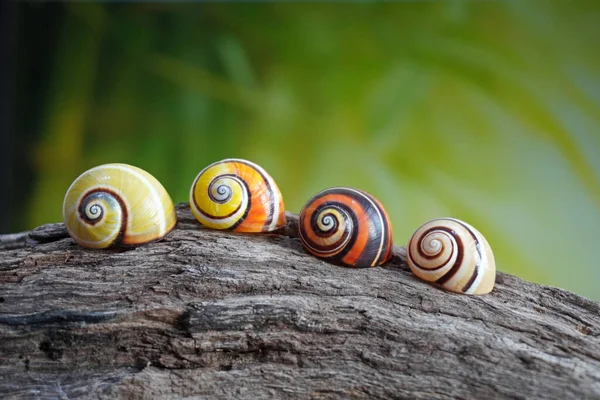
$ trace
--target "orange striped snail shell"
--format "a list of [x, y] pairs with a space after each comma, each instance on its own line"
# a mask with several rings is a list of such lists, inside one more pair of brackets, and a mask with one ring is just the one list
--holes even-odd
[[457, 219], [449, 218], [439, 218], [431, 221], [421, 226], [412, 236], [407, 247], [407, 261], [413, 273], [425, 281], [434, 283], [449, 291], [467, 294], [486, 294], [492, 290], [495, 282], [496, 271], [494, 257], [490, 245], [481, 233], [470, 225]]
[[391, 258], [392, 248], [392, 229], [389, 217], [383, 207], [373, 196], [360, 190], [344, 187], [335, 187], [321, 191], [309, 200], [303, 208], [299, 217], [299, 238], [308, 252], [333, 264], [351, 267], [370, 267], [383, 264]]
[[231, 230], [239, 232], [268, 232], [276, 230], [284, 226], [286, 222], [283, 198], [277, 185], [273, 179], [263, 168], [249, 161], [241, 159], [226, 159], [210, 165], [201, 171], [195, 179], [190, 189], [190, 203], [191, 211], [200, 223], [210, 228], [224, 230]]

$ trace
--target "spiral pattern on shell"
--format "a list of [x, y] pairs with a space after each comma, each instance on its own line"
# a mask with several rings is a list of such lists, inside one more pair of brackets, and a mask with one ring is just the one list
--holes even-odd
[[389, 217], [383, 207], [374, 197], [367, 193], [359, 190], [345, 187], [335, 187], [321, 191], [309, 200], [303, 208], [299, 217], [299, 236], [305, 248], [312, 254], [333, 264], [354, 267], [369, 267], [383, 264], [391, 258], [392, 242], [392, 232]]
[[407, 261], [413, 273], [423, 280], [437, 284], [448, 291], [467, 294], [482, 294], [489, 293], [494, 287], [496, 272], [494, 257], [490, 245], [480, 232], [470, 225], [462, 221], [451, 218], [440, 218], [429, 222], [421, 226], [412, 236], [407, 247]]
[[91, 169], [80, 175], [67, 190], [63, 204], [63, 219], [68, 232], [73, 239], [82, 246], [90, 248], [104, 248], [115, 245], [133, 246], [160, 239], [173, 229], [176, 223], [175, 208], [166, 190], [154, 177], [142, 169], [126, 164], [106, 164]]
[[285, 211], [282, 196], [278, 187], [272, 177], [261, 167], [249, 161], [240, 159], [226, 159], [210, 165], [201, 171], [195, 179], [190, 189], [190, 203], [191, 211], [201, 224], [210, 228], [232, 230], [240, 232], [268, 232], [276, 230], [285, 225]]

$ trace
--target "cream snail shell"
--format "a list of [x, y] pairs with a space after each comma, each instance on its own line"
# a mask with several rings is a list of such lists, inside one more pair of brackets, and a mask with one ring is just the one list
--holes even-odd
[[162, 238], [173, 229], [177, 221], [174, 205], [166, 190], [157, 179], [142, 169], [130, 165], [114, 163], [97, 166], [81, 174], [72, 184], [66, 192], [63, 205], [63, 219], [70, 236], [81, 246], [98, 249], [116, 245], [135, 246]]
[[407, 262], [413, 273], [423, 280], [434, 283], [449, 291], [467, 294], [486, 294], [492, 290], [495, 282], [496, 271], [494, 257], [490, 245], [480, 232], [470, 225], [462, 221], [451, 218], [439, 218], [431, 221], [421, 226], [412, 236], [407, 247]]
[[284, 204], [279, 188], [273, 179], [263, 168], [249, 161], [241, 159], [226, 159], [207, 166], [197, 175], [190, 189], [190, 203], [191, 211], [200, 223], [209, 228], [242, 232], [268, 232], [276, 230], [284, 226], [286, 222]]

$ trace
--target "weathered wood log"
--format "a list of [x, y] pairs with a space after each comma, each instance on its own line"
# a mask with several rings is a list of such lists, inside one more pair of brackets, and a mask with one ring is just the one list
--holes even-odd
[[271, 235], [238, 234], [201, 229], [183, 204], [178, 206], [179, 226], [164, 240], [132, 249], [94, 251], [80, 248], [69, 238], [62, 224], [50, 224], [22, 234], [0, 236], [0, 397], [5, 398], [261, 398], [458, 398], [571, 399], [600, 398], [600, 304], [559, 289], [532, 284], [499, 272], [495, 290], [489, 295], [472, 297], [445, 292], [416, 279], [404, 264], [402, 247], [387, 266], [368, 269], [352, 269], [329, 265], [306, 254], [295, 235], [297, 219], [291, 214], [285, 231]]

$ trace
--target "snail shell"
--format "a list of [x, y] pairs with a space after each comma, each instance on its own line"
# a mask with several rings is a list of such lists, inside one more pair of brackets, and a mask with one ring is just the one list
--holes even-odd
[[442, 218], [433, 220], [421, 226], [412, 236], [407, 247], [407, 261], [413, 273], [423, 280], [435, 283], [447, 290], [454, 292], [468, 294], [486, 294], [492, 290], [495, 282], [496, 271], [494, 257], [490, 245], [480, 232], [470, 225], [462, 221], [451, 218]]
[[201, 224], [214, 229], [231, 230], [239, 232], [268, 232], [276, 230], [284, 226], [286, 222], [283, 199], [279, 189], [272, 177], [261, 167], [249, 161], [240, 159], [226, 159], [210, 165], [201, 171], [195, 179], [190, 190], [190, 201], [191, 211]]
[[142, 169], [130, 165], [117, 163], [98, 166], [83, 173], [75, 180], [66, 192], [63, 205], [63, 219], [70, 236], [82, 246], [90, 248], [104, 248], [114, 245], [138, 245], [162, 238], [173, 229], [176, 223], [176, 217], [174, 205], [167, 192], [157, 179]]
[[310, 253], [331, 263], [351, 267], [370, 267], [382, 264], [391, 259], [392, 241], [392, 229], [389, 217], [380, 203], [372, 196], [360, 190], [344, 187], [334, 187], [322, 191], [309, 200], [303, 208], [299, 217], [299, 236], [304, 246]]

